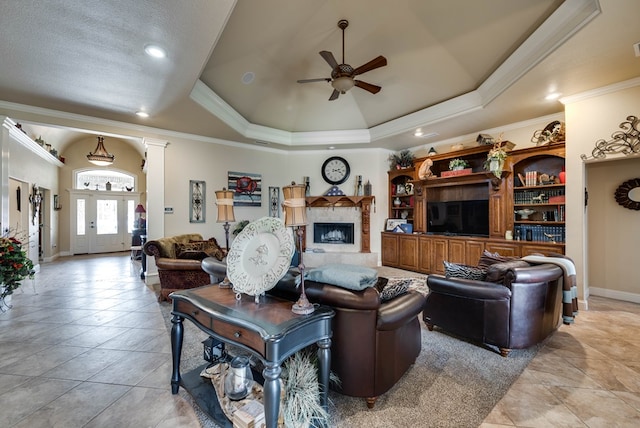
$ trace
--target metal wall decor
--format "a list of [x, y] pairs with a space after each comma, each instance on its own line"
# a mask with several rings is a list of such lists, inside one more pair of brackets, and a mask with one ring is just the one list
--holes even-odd
[[280, 203], [280, 187], [273, 187], [269, 186], [269, 217], [279, 217]]
[[617, 131], [612, 134], [612, 138], [608, 141], [603, 139], [596, 141], [595, 146], [590, 157], [582, 153], [581, 160], [596, 159], [602, 159], [609, 155], [618, 154], [631, 155], [640, 153], [640, 131], [639, 129], [640, 121], [637, 116], [630, 115], [618, 126], [624, 131]]
[[204, 223], [206, 214], [206, 185], [204, 181], [190, 180], [190, 200], [189, 219], [190, 223]]
[[635, 179], [628, 180], [621, 184], [616, 190], [614, 196], [617, 203], [623, 207], [633, 210], [640, 210], [640, 190], [636, 190], [633, 197], [629, 194], [635, 189], [640, 189], [640, 178], [633, 178]]

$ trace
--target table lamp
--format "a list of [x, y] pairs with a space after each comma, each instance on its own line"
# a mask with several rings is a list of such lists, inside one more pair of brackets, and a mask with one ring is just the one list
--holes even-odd
[[297, 229], [298, 246], [299, 256], [299, 262], [301, 293], [299, 299], [292, 307], [292, 312], [299, 314], [309, 314], [314, 312], [314, 306], [308, 300], [305, 293], [304, 279], [303, 248], [303, 237], [304, 233], [303, 226], [307, 225], [306, 214], [305, 184], [296, 185], [293, 181], [290, 186], [283, 186], [285, 226]]
[[146, 211], [143, 205], [142, 204], [138, 204], [134, 211], [135, 212], [134, 229], [144, 229], [146, 226], [146, 221], [145, 217]]
[[[229, 253], [229, 230], [230, 226], [229, 222], [234, 222], [235, 220], [233, 205], [233, 192], [223, 187], [223, 189], [215, 192], [217, 203], [217, 223], [224, 223], [223, 227], [224, 227], [226, 242], [226, 249], [225, 256]], [[225, 276], [224, 280], [218, 284], [221, 287], [230, 287], [231, 285], [229, 278]]]

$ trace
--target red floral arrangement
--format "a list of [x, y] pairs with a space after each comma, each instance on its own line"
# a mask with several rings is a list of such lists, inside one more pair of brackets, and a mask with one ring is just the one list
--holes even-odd
[[26, 278], [33, 278], [34, 273], [33, 268], [33, 262], [28, 258], [26, 253], [22, 247], [22, 243], [14, 237], [6, 237], [0, 237], [0, 302], [7, 296], [10, 295], [21, 285], [20, 282]]

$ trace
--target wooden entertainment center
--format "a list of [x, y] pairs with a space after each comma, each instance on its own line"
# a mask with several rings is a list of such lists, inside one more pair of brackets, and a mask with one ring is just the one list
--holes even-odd
[[[413, 226], [413, 233], [381, 232], [382, 265], [425, 273], [444, 273], [443, 261], [472, 265], [476, 265], [484, 249], [510, 256], [522, 256], [534, 253], [565, 253], [565, 226], [564, 181], [565, 143], [547, 145], [509, 151], [500, 179], [482, 166], [492, 145], [483, 145], [431, 157], [433, 177], [422, 180], [418, 179], [418, 169], [427, 158], [415, 159], [414, 168], [389, 170], [389, 218], [405, 220]], [[455, 230], [456, 214], [461, 218], [470, 213], [458, 213], [462, 201], [484, 201], [479, 206], [488, 206], [488, 210], [474, 214], [488, 221], [488, 229], [477, 236], [453, 233], [436, 228], [434, 218], [445, 217], [448, 225]], [[453, 159], [467, 160], [470, 170], [461, 175], [442, 177], [442, 173], [449, 170], [449, 162]], [[504, 238], [508, 230], [514, 239]], [[457, 208], [455, 202], [460, 202]]]

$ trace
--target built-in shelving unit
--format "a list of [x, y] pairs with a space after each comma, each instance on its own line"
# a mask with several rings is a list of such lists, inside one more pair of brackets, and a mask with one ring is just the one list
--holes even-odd
[[[560, 172], [564, 170], [564, 143], [510, 151], [500, 178], [483, 168], [491, 145], [474, 147], [431, 157], [433, 177], [421, 180], [416, 177], [412, 182], [411, 207], [413, 227], [413, 234], [382, 231], [382, 264], [425, 273], [444, 273], [443, 261], [476, 265], [483, 251], [487, 250], [509, 256], [523, 256], [534, 253], [564, 253], [565, 217], [564, 184], [560, 182]], [[427, 219], [427, 205], [429, 201], [445, 201], [468, 200], [488, 196], [489, 212], [489, 236], [450, 236], [431, 231]], [[389, 208], [390, 218], [401, 218], [396, 215], [399, 210], [392, 205], [397, 195], [393, 192], [406, 176], [416, 174], [420, 166], [427, 158], [417, 159], [411, 174], [405, 174], [401, 171], [389, 171]], [[449, 160], [458, 158], [468, 161], [470, 170], [461, 175], [443, 176], [443, 172], [449, 170]], [[521, 178], [534, 171], [547, 180], [542, 182], [521, 183]], [[526, 209], [533, 210], [523, 219], [523, 212], [515, 212]], [[514, 146], [508, 142], [502, 142], [509, 148]]]

